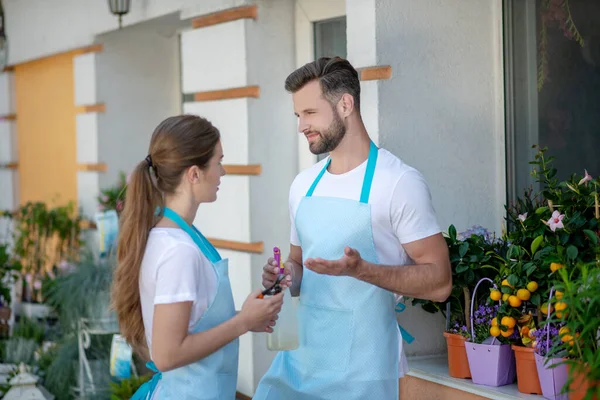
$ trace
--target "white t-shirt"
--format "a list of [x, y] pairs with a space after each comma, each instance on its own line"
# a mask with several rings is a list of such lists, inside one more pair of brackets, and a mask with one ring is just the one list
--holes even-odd
[[[415, 169], [407, 165], [387, 150], [379, 149], [377, 161], [370, 193], [371, 214], [374, 245], [380, 264], [385, 265], [404, 265], [412, 263], [402, 246], [403, 245], [441, 232], [433, 205], [429, 188], [423, 176]], [[367, 163], [366, 159], [362, 164], [347, 173], [335, 175], [326, 171], [313, 192], [313, 196], [323, 196], [350, 199], [359, 201]], [[291, 185], [289, 200], [291, 223], [291, 244], [300, 246], [295, 224], [296, 212], [301, 201], [328, 159], [328, 157], [300, 173]], [[408, 369], [403, 350], [403, 343], [400, 339], [400, 376], [404, 375]], [[396, 296], [397, 301], [402, 297]]]
[[147, 343], [151, 351], [154, 306], [158, 304], [166, 304], [189, 301], [193, 301], [189, 325], [189, 330], [197, 323], [216, 295], [218, 280], [213, 266], [186, 232], [178, 228], [169, 228], [160, 227], [151, 229], [142, 262], [139, 283], [143, 319]]

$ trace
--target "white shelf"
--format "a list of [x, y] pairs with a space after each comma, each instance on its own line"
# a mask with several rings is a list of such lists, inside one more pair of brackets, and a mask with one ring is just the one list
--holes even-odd
[[495, 387], [474, 384], [471, 379], [461, 379], [449, 377], [447, 355], [424, 358], [408, 358], [409, 371], [407, 375], [453, 388], [462, 391], [481, 396], [485, 398], [497, 400], [511, 400], [515, 399], [524, 400], [544, 400], [543, 396], [523, 394], [518, 391], [516, 383], [510, 385]]

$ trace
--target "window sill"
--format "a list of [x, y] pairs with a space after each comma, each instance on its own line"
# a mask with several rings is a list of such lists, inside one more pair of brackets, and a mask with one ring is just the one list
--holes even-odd
[[511, 400], [515, 399], [526, 400], [539, 400], [544, 398], [541, 396], [524, 394], [519, 392], [516, 383], [509, 385], [498, 387], [491, 387], [472, 383], [471, 379], [460, 379], [450, 377], [448, 371], [447, 356], [420, 357], [408, 358], [409, 371], [406, 375], [466, 392], [486, 398], [498, 400]]

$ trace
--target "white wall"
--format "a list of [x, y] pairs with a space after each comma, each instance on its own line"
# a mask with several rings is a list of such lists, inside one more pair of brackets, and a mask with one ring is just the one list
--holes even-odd
[[[96, 35], [118, 29], [117, 17], [111, 14], [107, 2], [103, 0], [52, 0], [4, 0], [5, 20], [9, 45], [9, 64], [14, 64], [79, 47], [86, 46], [93, 42]], [[123, 26], [127, 26], [175, 12], [183, 19], [245, 4], [248, 0], [133, 0], [131, 4], [131, 10], [123, 19]]]
[[[254, 239], [265, 241], [265, 254], [252, 256], [252, 288], [261, 287], [261, 278], [262, 269], [274, 246], [280, 246], [284, 257], [288, 255], [290, 228], [288, 200], [290, 186], [298, 171], [297, 124], [293, 111], [291, 96], [284, 89], [285, 78], [295, 69], [294, 44], [294, 0], [257, 0], [259, 15], [257, 21], [246, 21], [246, 45], [248, 76], [248, 82], [260, 85], [260, 99], [249, 102], [249, 160], [251, 164], [258, 163], [262, 164], [262, 174], [250, 180], [250, 201], [251, 235]], [[275, 354], [266, 349], [266, 335], [255, 335], [253, 351], [254, 355], [254, 387], [267, 370]]]
[[[443, 2], [431, 0], [375, 0], [376, 29], [376, 65], [389, 65], [393, 67], [392, 79], [378, 82], [378, 119], [380, 144], [423, 173], [429, 183], [441, 226], [444, 231], [453, 222], [460, 231], [476, 223], [499, 232], [504, 215], [505, 191], [505, 167], [504, 150], [501, 0], [458, 0]], [[443, 320], [440, 314], [433, 316], [409, 305], [400, 318], [404, 327], [417, 337], [416, 343], [405, 346], [409, 354], [427, 354], [444, 350]], [[358, 32], [364, 32], [357, 18], [350, 18], [352, 7], [358, 7], [359, 0], [347, 0], [349, 41], [366, 40]], [[360, 51], [350, 51], [353, 47], [349, 42], [349, 56], [359, 59]]]
[[176, 13], [102, 35], [96, 39], [103, 44], [103, 51], [96, 54], [96, 101], [105, 104], [106, 112], [95, 115], [98, 133], [97, 144], [98, 162], [105, 162], [108, 166], [108, 171], [99, 175], [99, 187], [103, 188], [116, 185], [120, 170], [129, 173], [147, 154], [151, 135], [158, 124], [165, 118], [181, 112], [180, 67], [178, 29], [189, 26], [189, 22], [181, 21]]

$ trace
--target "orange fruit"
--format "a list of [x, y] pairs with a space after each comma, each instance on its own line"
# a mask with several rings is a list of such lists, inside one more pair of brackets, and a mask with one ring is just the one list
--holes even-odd
[[[540, 311], [543, 313], [541, 314], [547, 315], [548, 313], [548, 303], [543, 303], [540, 308]], [[553, 307], [551, 305], [550, 310], [551, 313], [553, 311]]]
[[495, 301], [499, 301], [502, 297], [502, 295], [500, 291], [495, 289], [491, 291], [490, 296], [491, 300]]
[[496, 327], [494, 326], [498, 326], [498, 319], [499, 318], [495, 317], [491, 320], [491, 326]]
[[504, 279], [501, 283], [502, 286], [507, 286], [511, 288], [513, 288], [513, 286], [511, 286], [507, 279]]
[[522, 328], [521, 329], [521, 336], [524, 337], [529, 337], [530, 329], [529, 327], [525, 326]]
[[552, 264], [551, 262], [550, 268], [552, 272], [556, 272], [559, 269], [563, 268], [565, 266], [562, 264], [553, 262]]
[[532, 281], [528, 283], [526, 287], [528, 288], [526, 289], [533, 293], [534, 292], [538, 289], [538, 286], [537, 282], [533, 281]]
[[504, 337], [509, 337], [514, 333], [514, 329], [512, 328], [509, 329], [505, 331], [501, 331], [501, 335]]
[[511, 307], [515, 307], [516, 308], [521, 306], [522, 302], [517, 296], [511, 295], [508, 300], [509, 303]]
[[529, 300], [531, 296], [531, 293], [526, 289], [519, 289], [517, 292], [517, 296], [520, 300], [525, 301]]
[[555, 304], [555, 308], [557, 312], [563, 311], [567, 308], [567, 304], [565, 302], [561, 301], [560, 301]]
[[557, 290], [555, 293], [555, 297], [559, 300], [561, 300], [563, 298], [564, 294], [563, 292]]
[[507, 316], [506, 316], [501, 319], [501, 325], [503, 325], [509, 328], [514, 328], [516, 324], [516, 322], [515, 318]]
[[502, 295], [502, 301], [506, 302], [510, 296], [510, 294], [506, 293]]
[[497, 326], [492, 326], [490, 329], [490, 335], [494, 337], [496, 337], [500, 335], [501, 331], [499, 327]]

